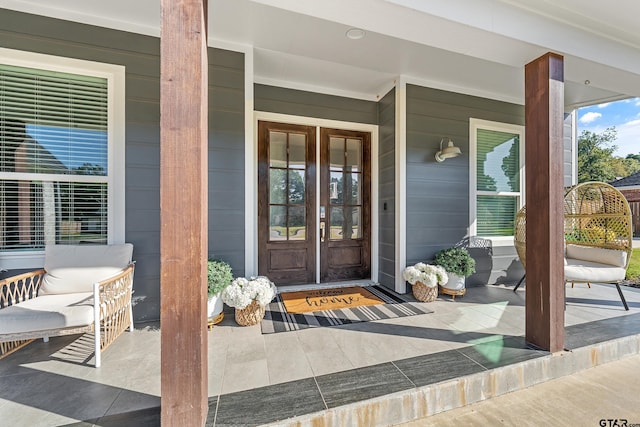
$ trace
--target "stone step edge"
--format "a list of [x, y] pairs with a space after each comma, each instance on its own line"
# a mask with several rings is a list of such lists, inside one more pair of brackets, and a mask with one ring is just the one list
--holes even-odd
[[464, 406], [568, 375], [603, 364], [640, 354], [640, 334], [638, 334], [544, 356], [426, 386], [418, 387], [371, 399], [271, 423], [264, 425], [271, 427], [339, 427], [350, 425], [362, 427], [385, 426], [398, 424], [423, 418], [442, 412]]

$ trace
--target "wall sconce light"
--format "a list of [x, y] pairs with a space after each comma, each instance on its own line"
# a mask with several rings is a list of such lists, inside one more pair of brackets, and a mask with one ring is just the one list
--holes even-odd
[[[446, 159], [456, 157], [462, 154], [460, 148], [455, 146], [452, 139], [448, 137], [443, 137], [440, 142], [440, 150], [435, 154], [435, 158], [437, 162], [442, 162]], [[446, 140], [447, 145], [443, 149], [443, 144]]]

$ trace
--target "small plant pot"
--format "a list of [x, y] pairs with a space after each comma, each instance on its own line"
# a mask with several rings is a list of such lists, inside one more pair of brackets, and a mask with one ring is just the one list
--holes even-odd
[[465, 289], [465, 285], [466, 279], [464, 276], [459, 276], [455, 274], [451, 273], [447, 273], [449, 278], [447, 282], [442, 285], [442, 287], [448, 289], [453, 290], [460, 291]]
[[430, 302], [435, 301], [438, 295], [438, 286], [430, 287], [421, 282], [416, 282], [412, 287], [413, 296], [418, 300], [424, 302]]
[[216, 324], [221, 322], [224, 317], [223, 310], [224, 306], [219, 294], [217, 294], [208, 297], [207, 306], [207, 311], [208, 323], [212, 324]]
[[222, 313], [223, 309], [223, 303], [221, 298], [219, 294], [217, 294], [208, 297], [207, 304], [207, 309], [208, 317], [211, 318], [216, 316], [221, 313]]
[[466, 285], [465, 287], [466, 279], [464, 276], [459, 276], [451, 273], [447, 273], [449, 278], [448, 282], [440, 286], [440, 294], [447, 295], [451, 296], [454, 301], [456, 296], [464, 296], [466, 293]]

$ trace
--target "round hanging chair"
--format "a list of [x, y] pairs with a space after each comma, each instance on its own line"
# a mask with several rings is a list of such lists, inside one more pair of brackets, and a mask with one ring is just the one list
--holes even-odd
[[[626, 270], [632, 253], [632, 222], [631, 211], [627, 201], [623, 194], [615, 188], [605, 182], [587, 182], [566, 189], [564, 200], [564, 232], [565, 244], [572, 244], [607, 249], [612, 249], [626, 251]], [[514, 242], [518, 255], [524, 267], [526, 267], [526, 205], [516, 214]]]

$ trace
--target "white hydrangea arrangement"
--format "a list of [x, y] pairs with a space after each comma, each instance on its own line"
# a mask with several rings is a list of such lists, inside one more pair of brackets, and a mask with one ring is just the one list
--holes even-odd
[[221, 296], [223, 302], [232, 307], [239, 309], [244, 309], [254, 300], [261, 306], [266, 306], [274, 297], [276, 293], [276, 287], [266, 276], [259, 276], [257, 277], [252, 277], [248, 279], [243, 277], [234, 279], [229, 286], [224, 289]]
[[429, 287], [432, 288], [439, 284], [441, 285], [448, 282], [448, 277], [446, 271], [443, 267], [428, 264], [420, 262], [412, 266], [407, 266], [403, 272], [403, 279], [413, 285], [417, 282], [420, 282]]

